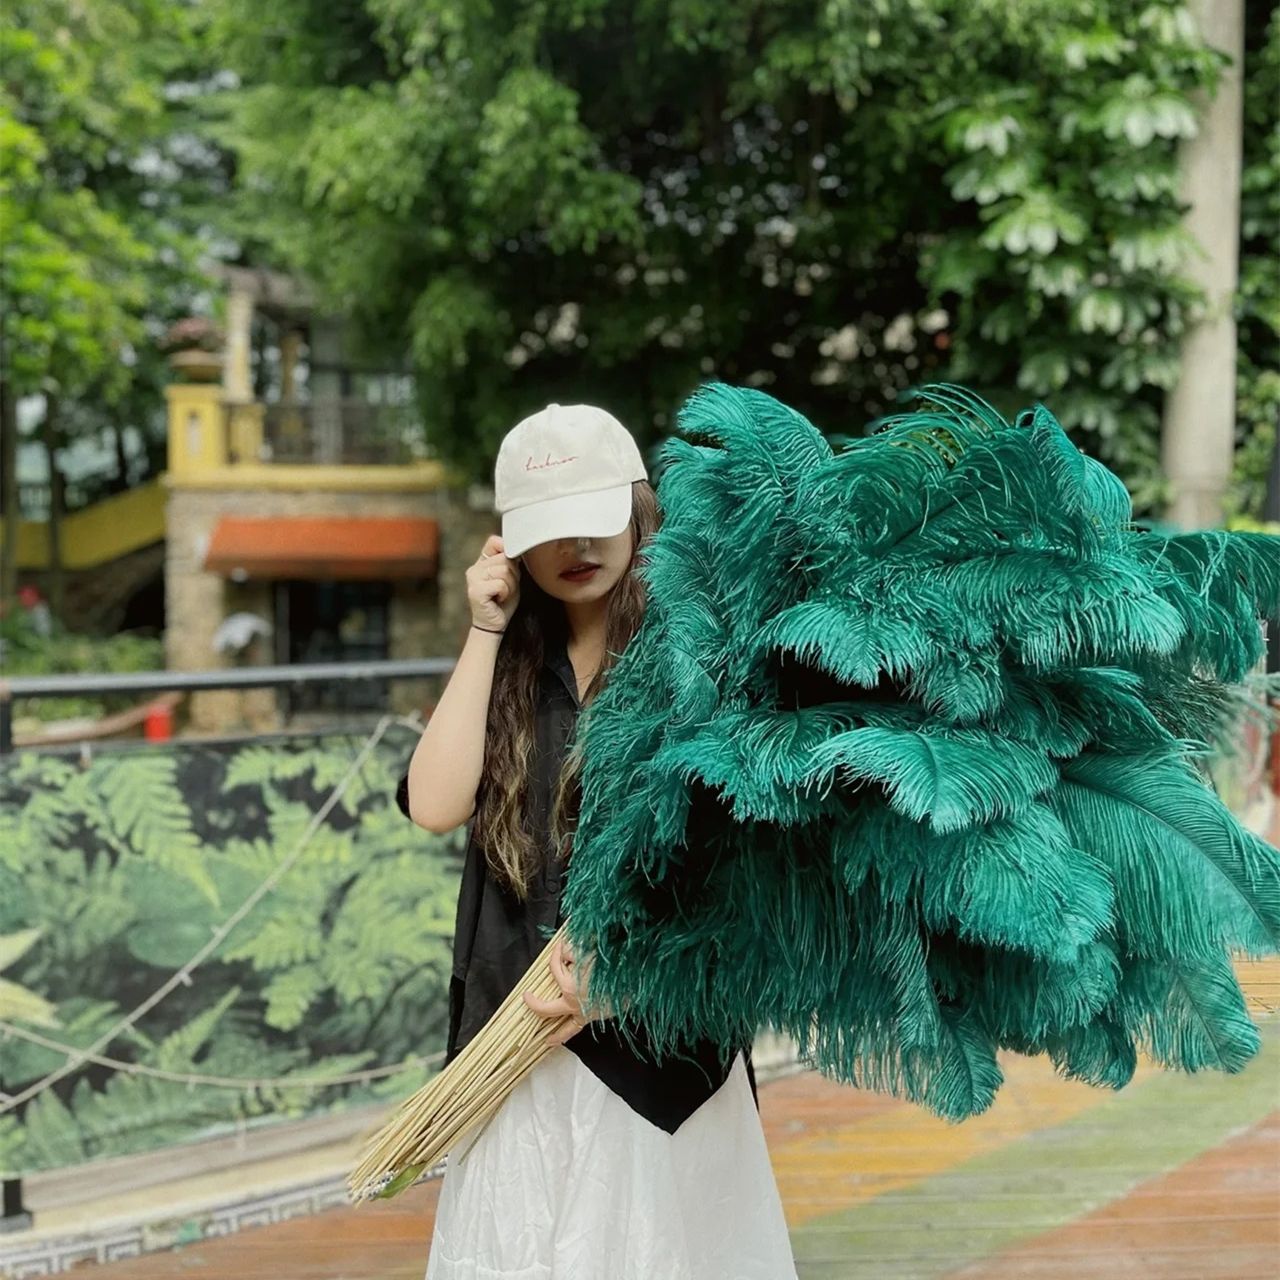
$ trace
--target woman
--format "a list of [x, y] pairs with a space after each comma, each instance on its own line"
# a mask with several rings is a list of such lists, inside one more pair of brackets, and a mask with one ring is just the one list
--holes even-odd
[[[472, 625], [461, 655], [397, 791], [402, 810], [420, 825], [438, 833], [472, 822], [458, 905], [447, 1051], [448, 1062], [477, 1033], [533, 962], [562, 920], [559, 904], [578, 800], [581, 757], [569, 749], [579, 709], [596, 695], [644, 617], [644, 586], [637, 569], [644, 543], [660, 525], [659, 509], [636, 443], [617, 418], [593, 406], [553, 404], [519, 423], [503, 439], [495, 465], [495, 505], [503, 521], [466, 574]], [[552, 1021], [572, 1018], [548, 1038], [556, 1047], [521, 1081], [490, 1122], [448, 1155], [425, 1280], [793, 1280], [796, 1270], [758, 1115], [748, 1044], [724, 1068], [715, 1045], [698, 1041], [661, 1060], [631, 1048], [606, 1010], [591, 1018], [581, 1007], [579, 966], [564, 947], [551, 960], [562, 996], [546, 1002], [525, 991], [525, 1004]]]

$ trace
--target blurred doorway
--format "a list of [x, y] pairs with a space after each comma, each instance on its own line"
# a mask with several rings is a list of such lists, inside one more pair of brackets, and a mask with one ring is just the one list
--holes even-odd
[[[388, 582], [348, 580], [289, 580], [275, 583], [275, 614], [278, 661], [292, 663], [347, 662], [389, 658], [389, 617], [391, 588]], [[389, 694], [386, 680], [361, 680], [288, 687], [287, 714], [320, 711], [378, 711], [387, 707]]]

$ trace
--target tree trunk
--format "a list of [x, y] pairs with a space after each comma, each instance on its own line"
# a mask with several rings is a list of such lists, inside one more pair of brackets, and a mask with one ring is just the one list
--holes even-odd
[[11, 613], [16, 604], [16, 558], [19, 517], [17, 475], [17, 434], [16, 407], [12, 382], [0, 375], [0, 507], [3, 511], [4, 536], [0, 549], [0, 615]]
[[60, 396], [55, 393], [47, 393], [43, 427], [43, 439], [46, 452], [50, 482], [50, 495], [48, 525], [48, 578], [50, 607], [55, 619], [61, 623], [65, 617], [65, 579], [62, 551], [62, 519], [65, 507], [63, 479], [58, 462], [58, 450], [60, 446]]
[[1224, 69], [1215, 98], [1206, 105], [1198, 135], [1187, 143], [1181, 154], [1182, 198], [1189, 206], [1184, 224], [1205, 253], [1192, 261], [1187, 274], [1206, 291], [1207, 312], [1184, 339], [1178, 382], [1166, 399], [1162, 437], [1162, 465], [1173, 489], [1166, 517], [1177, 526], [1190, 529], [1222, 524], [1224, 495], [1231, 475], [1234, 448], [1236, 335], [1233, 307], [1238, 277], [1244, 45], [1244, 0], [1193, 0], [1192, 7], [1204, 41], [1232, 57], [1232, 65]]
[[112, 414], [112, 431], [115, 449], [117, 473], [113, 487], [113, 492], [125, 492], [129, 487], [129, 465], [124, 435], [124, 424], [119, 414]]

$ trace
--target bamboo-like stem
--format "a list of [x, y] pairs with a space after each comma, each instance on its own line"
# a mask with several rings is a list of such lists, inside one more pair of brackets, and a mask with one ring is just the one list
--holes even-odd
[[[545, 1039], [563, 1027], [567, 1017], [552, 1021], [528, 1008], [521, 996], [527, 989], [540, 998], [553, 999], [562, 993], [549, 962], [553, 950], [566, 936], [562, 926], [478, 1033], [468, 1043], [451, 1063], [396, 1108], [389, 1120], [367, 1135], [360, 1160], [348, 1179], [349, 1197], [357, 1203], [395, 1193], [415, 1180], [418, 1173], [435, 1163], [477, 1125], [483, 1129], [522, 1078], [553, 1048]], [[388, 1193], [386, 1188], [403, 1174], [405, 1182]]]

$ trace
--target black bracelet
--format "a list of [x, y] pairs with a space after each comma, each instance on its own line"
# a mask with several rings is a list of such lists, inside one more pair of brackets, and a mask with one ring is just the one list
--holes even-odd
[[488, 633], [501, 635], [505, 634], [505, 630], [496, 630], [485, 628], [473, 623], [472, 627]]

